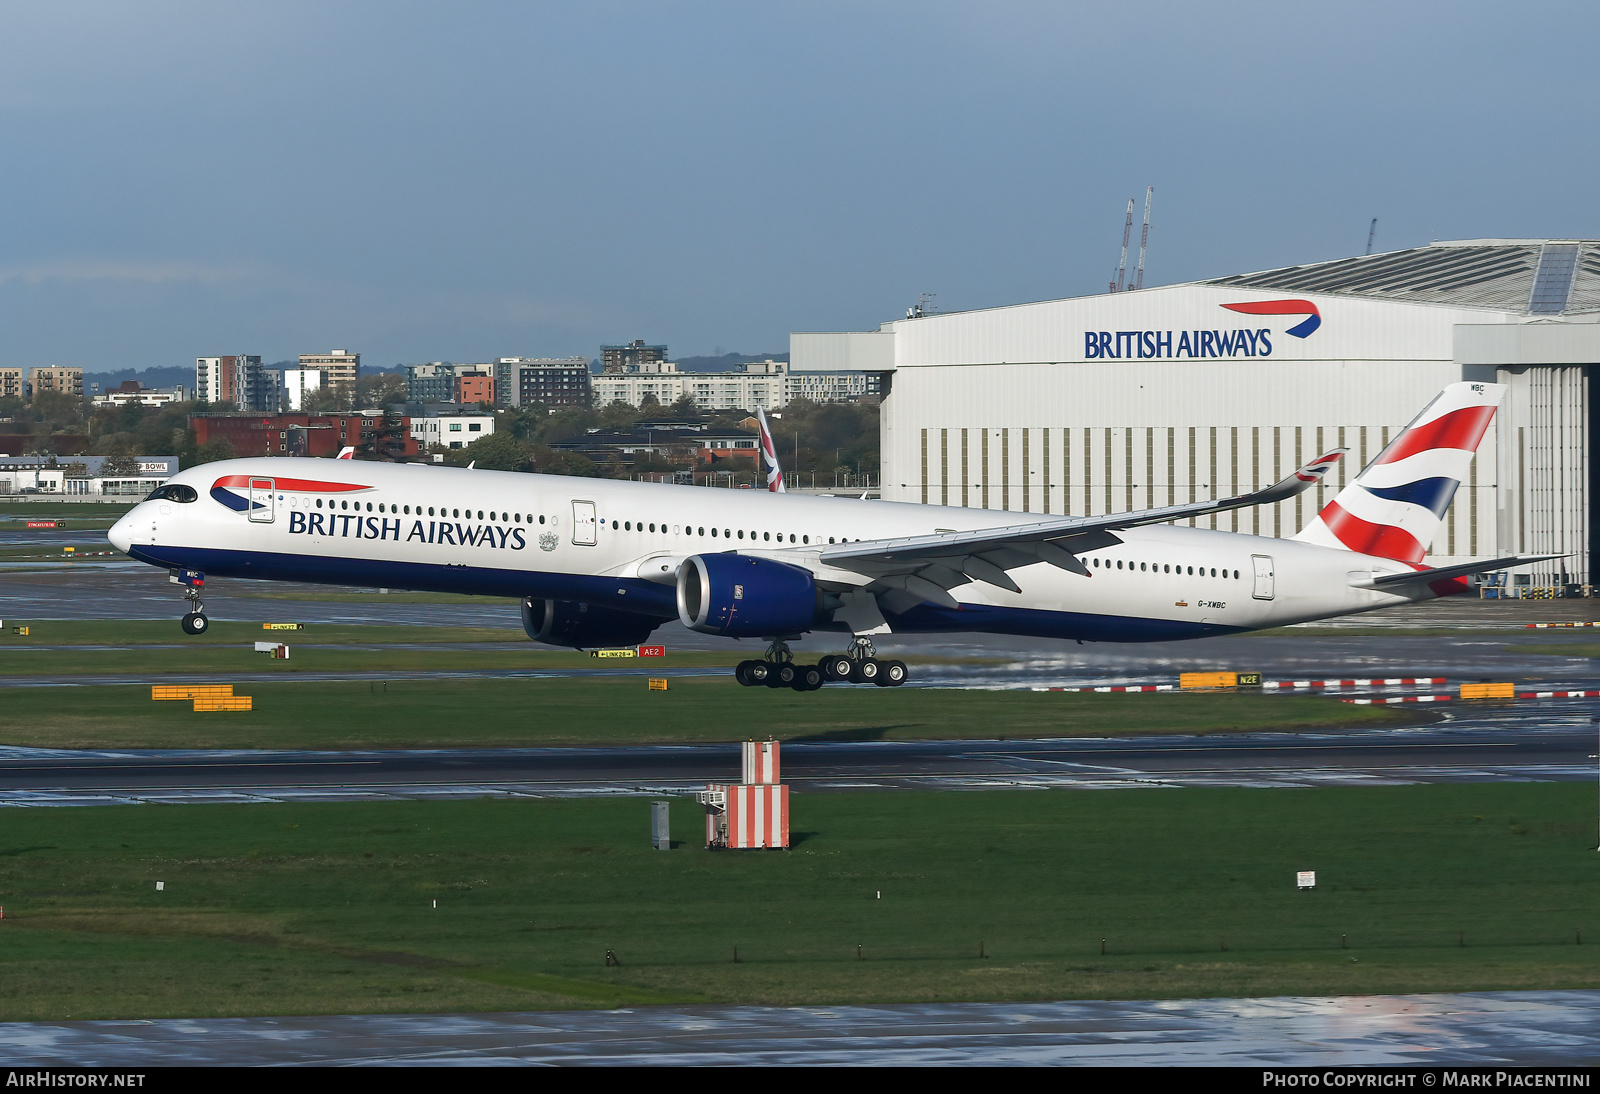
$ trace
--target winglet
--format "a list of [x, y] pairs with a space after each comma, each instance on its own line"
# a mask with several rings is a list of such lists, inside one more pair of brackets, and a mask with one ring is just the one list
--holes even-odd
[[1253, 495], [1248, 495], [1248, 504], [1252, 505], [1273, 503], [1293, 497], [1321, 483], [1332, 468], [1349, 450], [1341, 447], [1320, 456], [1297, 469], [1287, 477], [1270, 487]]
[[348, 460], [352, 459], [355, 451], [355, 446], [347, 446], [342, 448], [335, 458], [337, 459]]

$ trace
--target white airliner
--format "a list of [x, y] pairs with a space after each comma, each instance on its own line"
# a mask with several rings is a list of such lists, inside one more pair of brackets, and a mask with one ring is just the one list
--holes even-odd
[[[1320, 457], [1270, 488], [1242, 496], [1101, 516], [1045, 516], [972, 509], [451, 468], [303, 458], [254, 458], [201, 465], [174, 476], [113, 526], [109, 541], [137, 560], [170, 569], [192, 603], [183, 630], [198, 635], [208, 626], [198, 594], [206, 575], [520, 597], [525, 630], [533, 640], [574, 648], [636, 645], [673, 617], [701, 633], [770, 641], [764, 658], [740, 663], [739, 682], [810, 690], [830, 679], [898, 686], [907, 676], [903, 662], [876, 659], [871, 636], [895, 632], [981, 632], [1099, 641], [1157, 641], [1232, 633], [1354, 613], [1469, 591], [1471, 574], [1559, 556], [1513, 556], [1436, 569], [1420, 563], [1505, 391], [1501, 384], [1459, 383], [1448, 386], [1298, 536], [1277, 539], [1182, 526], [1168, 522], [1289, 498], [1321, 481], [1343, 450]], [[812, 630], [852, 634], [849, 649], [813, 665], [796, 664], [785, 642]]]

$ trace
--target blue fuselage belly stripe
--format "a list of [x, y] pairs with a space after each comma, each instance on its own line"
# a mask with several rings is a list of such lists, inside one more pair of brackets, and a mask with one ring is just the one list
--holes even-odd
[[[139, 561], [163, 567], [194, 569], [217, 576], [495, 596], [578, 600], [668, 620], [677, 617], [675, 589], [642, 580], [454, 565], [411, 563], [366, 559], [303, 556], [190, 547], [135, 545], [128, 552]], [[894, 630], [906, 632], [975, 632], [1108, 642], [1157, 642], [1239, 633], [1248, 628], [1187, 621], [965, 604], [957, 612], [925, 603], [904, 613], [889, 614]], [[815, 630], [844, 630], [838, 626], [818, 626]]]
[[675, 589], [640, 580], [454, 565], [413, 563], [368, 559], [305, 556], [190, 547], [133, 545], [129, 552], [135, 559], [153, 565], [201, 570], [209, 575], [365, 587], [376, 587], [495, 596], [580, 600], [666, 619], [677, 617]]

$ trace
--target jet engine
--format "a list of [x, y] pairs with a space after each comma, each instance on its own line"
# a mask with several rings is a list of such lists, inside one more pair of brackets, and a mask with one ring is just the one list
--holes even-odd
[[685, 560], [678, 572], [677, 602], [680, 621], [695, 631], [731, 637], [771, 637], [797, 634], [809, 630], [822, 608], [821, 595], [809, 570], [787, 564], [733, 553], [694, 555]]
[[643, 643], [660, 624], [660, 619], [576, 601], [524, 598], [520, 604], [523, 627], [530, 639], [542, 643], [579, 649], [628, 646]]

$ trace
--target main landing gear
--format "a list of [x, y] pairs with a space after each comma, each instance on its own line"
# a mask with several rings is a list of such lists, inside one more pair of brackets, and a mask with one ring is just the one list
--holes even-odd
[[796, 665], [789, 647], [782, 640], [774, 640], [762, 659], [741, 661], [735, 671], [736, 678], [744, 686], [788, 687], [798, 691], [815, 691], [826, 682], [871, 683], [879, 686], [898, 687], [906, 682], [908, 670], [904, 662], [897, 660], [877, 660], [870, 637], [857, 636], [846, 653], [827, 656], [817, 665]]

